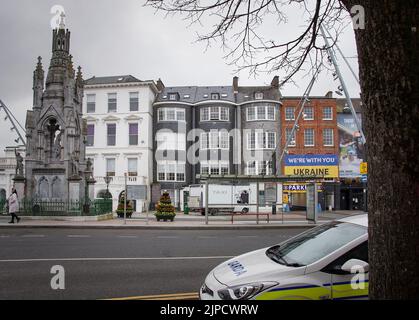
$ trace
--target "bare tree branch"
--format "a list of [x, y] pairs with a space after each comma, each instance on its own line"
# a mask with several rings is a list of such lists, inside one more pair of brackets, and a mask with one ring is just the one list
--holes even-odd
[[[282, 84], [291, 80], [294, 75], [308, 65], [308, 74], [321, 65], [328, 67], [325, 61], [327, 54], [324, 42], [319, 33], [320, 24], [332, 31], [336, 36], [331, 42], [335, 44], [344, 25], [343, 19], [347, 17], [346, 8], [337, 0], [317, 0], [313, 1], [303, 0], [147, 0], [145, 5], [153, 7], [167, 15], [179, 14], [192, 25], [196, 23], [206, 26], [209, 21], [215, 21], [208, 33], [198, 36], [198, 41], [206, 43], [207, 48], [218, 41], [226, 52], [225, 58], [230, 65], [235, 65], [238, 71], [248, 69], [250, 74], [257, 75], [260, 71], [269, 73], [279, 71], [283, 73]], [[275, 40], [265, 40], [259, 28], [266, 25], [270, 18], [275, 18], [277, 26], [288, 21], [284, 11], [285, 6], [298, 5], [303, 7], [306, 17], [305, 26], [301, 33], [292, 40], [280, 42]]]

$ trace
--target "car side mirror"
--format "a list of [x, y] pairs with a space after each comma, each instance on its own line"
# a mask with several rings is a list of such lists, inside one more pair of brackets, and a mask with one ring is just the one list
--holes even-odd
[[365, 273], [369, 272], [369, 265], [367, 262], [357, 259], [350, 259], [342, 265], [341, 270], [351, 273]]

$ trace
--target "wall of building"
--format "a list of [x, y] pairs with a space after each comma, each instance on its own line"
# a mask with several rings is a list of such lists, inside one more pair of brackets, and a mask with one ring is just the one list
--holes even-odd
[[[85, 97], [83, 107], [83, 113], [88, 125], [94, 125], [94, 146], [87, 146], [87, 157], [93, 158], [93, 174], [96, 181], [95, 190], [95, 197], [101, 191], [107, 189], [103, 178], [107, 175], [106, 159], [115, 159], [115, 176], [110, 184], [109, 189], [112, 195], [115, 209], [118, 203], [118, 198], [124, 187], [125, 180], [124, 175], [128, 170], [128, 159], [137, 159], [137, 175], [128, 177], [128, 185], [147, 186], [147, 199], [135, 199], [137, 203], [137, 211], [143, 211], [149, 207], [151, 192], [151, 185], [153, 181], [153, 173], [152, 164], [153, 154], [152, 150], [153, 146], [153, 124], [152, 103], [154, 99], [154, 94], [150, 86], [138, 84], [125, 84], [127, 85], [85, 86]], [[107, 124], [116, 124], [116, 146], [107, 146]], [[138, 145], [129, 145], [129, 124], [138, 124]], [[117, 93], [117, 112], [108, 113], [108, 93]], [[130, 92], [139, 92], [139, 106], [138, 111], [130, 111]], [[96, 105], [94, 113], [87, 113], [87, 101], [86, 96], [90, 94], [96, 94]]]

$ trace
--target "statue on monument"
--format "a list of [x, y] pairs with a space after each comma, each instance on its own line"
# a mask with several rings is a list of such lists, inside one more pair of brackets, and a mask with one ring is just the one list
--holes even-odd
[[92, 172], [92, 166], [93, 164], [90, 157], [89, 159], [88, 157], [86, 167], [87, 167], [86, 170], [86, 172]]
[[54, 159], [57, 160], [61, 160], [61, 150], [62, 152], [61, 138], [63, 133], [61, 130], [60, 132], [57, 136], [54, 143]]
[[16, 173], [15, 171], [16, 176], [24, 177], [23, 176], [23, 170], [24, 166], [23, 163], [24, 159], [23, 158], [17, 150], [15, 148], [16, 164]]
[[71, 168], [72, 176], [79, 176], [78, 159], [78, 157], [76, 151], [73, 151], [71, 155], [71, 161], [70, 159], [71, 164]]

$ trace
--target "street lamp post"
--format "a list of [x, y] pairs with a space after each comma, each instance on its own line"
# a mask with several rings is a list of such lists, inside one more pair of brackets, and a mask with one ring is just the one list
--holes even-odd
[[112, 177], [108, 175], [107, 174], [104, 178], [104, 181], [107, 187], [106, 193], [106, 197], [109, 197], [110, 192], [109, 191], [109, 185], [112, 179]]

